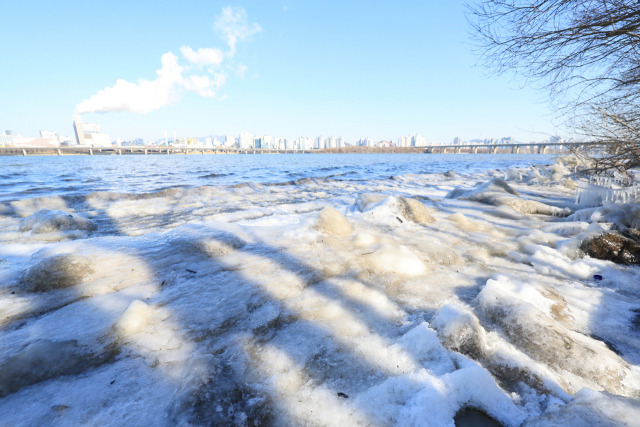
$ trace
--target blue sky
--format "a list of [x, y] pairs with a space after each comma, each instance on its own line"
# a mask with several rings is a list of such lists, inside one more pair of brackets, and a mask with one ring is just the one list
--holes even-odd
[[[154, 140], [175, 129], [179, 136], [250, 133], [289, 137], [343, 135], [348, 143], [366, 135], [377, 141], [420, 132], [429, 141], [451, 141], [456, 135], [463, 138], [515, 136], [520, 141], [540, 140], [553, 131], [547, 106], [540, 102], [541, 95], [512, 81], [512, 76], [489, 77], [469, 51], [467, 27], [462, 2], [450, 1], [246, 1], [239, 3], [208, 1], [7, 1], [2, 1], [3, 33], [0, 42], [3, 65], [0, 69], [0, 129], [35, 137], [40, 129], [72, 135], [72, 117], [77, 106], [105, 88], [114, 87], [120, 78], [126, 81], [112, 96], [139, 97], [131, 102], [146, 114], [124, 111], [82, 114], [85, 122], [97, 122], [111, 138]], [[170, 98], [156, 109], [144, 92], [125, 93], [141, 79], [155, 81], [162, 57], [169, 52], [174, 53], [176, 64], [182, 69], [177, 86], [161, 83]], [[224, 9], [239, 20], [215, 28], [215, 23], [226, 22]], [[187, 81], [192, 76], [208, 76], [203, 86]], [[98, 99], [85, 105], [89, 111], [104, 104]], [[182, 46], [191, 48], [191, 62], [181, 50]], [[238, 37], [231, 56], [230, 34]], [[111, 103], [127, 107], [127, 102], [110, 99]], [[222, 54], [216, 64], [214, 52]], [[149, 87], [155, 93], [159, 86]]]

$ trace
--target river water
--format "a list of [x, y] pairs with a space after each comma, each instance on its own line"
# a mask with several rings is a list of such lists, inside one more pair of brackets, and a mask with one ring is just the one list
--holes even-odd
[[0, 157], [0, 202], [28, 197], [60, 195], [80, 195], [95, 191], [109, 191], [135, 193], [159, 191], [167, 188], [230, 185], [248, 182], [263, 183], [279, 183], [307, 178], [331, 178], [339, 180], [360, 180], [389, 178], [396, 175], [446, 172], [450, 170], [468, 173], [478, 172], [490, 169], [503, 169], [507, 166], [527, 166], [531, 163], [549, 162], [550, 155], [430, 154], [316, 154], [284, 155], [160, 155], [136, 156], [48, 156]]

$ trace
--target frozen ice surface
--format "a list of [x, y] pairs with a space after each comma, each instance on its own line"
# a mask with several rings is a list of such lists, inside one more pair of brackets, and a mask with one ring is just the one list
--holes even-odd
[[579, 245], [594, 232], [636, 225], [637, 204], [615, 204], [580, 210], [566, 177], [578, 164], [555, 164], [508, 168], [501, 170], [395, 174], [392, 178], [339, 181], [316, 177], [271, 185], [255, 183], [170, 189], [141, 194], [105, 190], [75, 197], [52, 196], [3, 202], [0, 218], [0, 425], [263, 426], [450, 426], [472, 413], [506, 426], [637, 425], [640, 389], [640, 268], [584, 257]]

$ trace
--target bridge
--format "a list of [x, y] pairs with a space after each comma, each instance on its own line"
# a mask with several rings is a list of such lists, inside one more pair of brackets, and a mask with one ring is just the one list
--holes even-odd
[[[212, 154], [216, 155], [235, 154], [312, 154], [337, 153], [336, 149], [313, 150], [275, 149], [243, 148], [218, 148], [156, 146], [99, 147], [86, 147], [73, 146], [69, 147], [0, 147], [0, 156], [35, 156], [52, 155], [56, 156], [71, 155], [172, 155], [203, 155]], [[457, 154], [467, 153], [474, 154], [486, 153], [491, 154], [506, 153], [519, 154], [522, 147], [531, 147], [529, 154], [546, 154], [548, 147], [562, 146], [566, 147], [570, 146], [581, 147], [595, 144], [594, 143], [531, 143], [497, 144], [488, 145], [480, 144], [454, 145], [444, 145], [421, 147], [389, 147], [385, 148], [363, 147], [347, 147], [347, 149], [359, 149], [355, 151], [346, 152], [361, 153], [373, 152], [382, 153], [400, 153]]]
[[130, 147], [0, 147], [0, 156], [32, 156], [55, 155], [53, 156], [74, 155], [144, 155], [161, 154], [165, 155], [176, 154], [186, 155], [225, 154], [306, 154], [311, 153], [311, 150], [287, 150], [263, 149], [210, 148], [150, 146], [134, 146]]
[[497, 154], [499, 149], [505, 150], [513, 154], [519, 154], [522, 147], [530, 147], [533, 154], [545, 154], [548, 148], [558, 146], [568, 147], [572, 146], [577, 147], [592, 145], [596, 143], [575, 142], [571, 143], [524, 143], [502, 144], [493, 144], [489, 145], [481, 144], [455, 145], [448, 145], [432, 146], [426, 147], [425, 153], [435, 154], [436, 153], [444, 154], [449, 153], [455, 154], [468, 153], [475, 154], [482, 153]]

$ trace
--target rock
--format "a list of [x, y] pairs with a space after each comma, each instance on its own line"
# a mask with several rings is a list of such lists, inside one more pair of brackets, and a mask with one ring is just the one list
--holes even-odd
[[[615, 232], [605, 232], [589, 240], [584, 241], [579, 248], [588, 255], [593, 258], [604, 260], [612, 261], [619, 264], [634, 265], [640, 265], [640, 244], [638, 241]], [[633, 232], [627, 232], [627, 235], [634, 236]]]
[[86, 258], [78, 255], [70, 254], [58, 254], [46, 258], [38, 262], [23, 272], [20, 277], [20, 283], [26, 287], [28, 291], [36, 292], [43, 291], [48, 291], [80, 284], [85, 276], [93, 272], [93, 271]]
[[336, 209], [332, 207], [325, 207], [320, 213], [318, 217], [319, 220], [316, 228], [321, 232], [335, 236], [344, 236], [352, 233], [354, 229], [344, 215]]
[[30, 231], [34, 234], [40, 234], [71, 230], [78, 230], [93, 231], [97, 230], [97, 226], [94, 221], [83, 217], [79, 215], [58, 210], [40, 209], [22, 221], [20, 225], [19, 230], [23, 232]]

